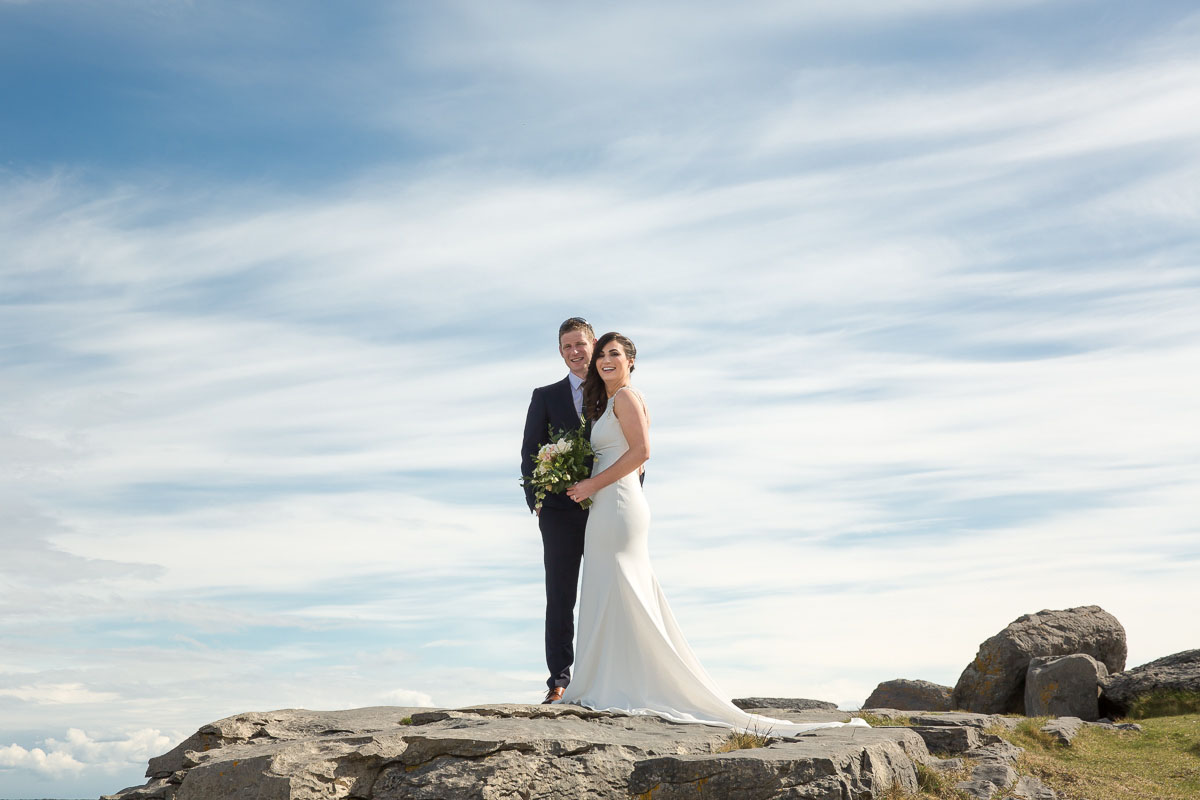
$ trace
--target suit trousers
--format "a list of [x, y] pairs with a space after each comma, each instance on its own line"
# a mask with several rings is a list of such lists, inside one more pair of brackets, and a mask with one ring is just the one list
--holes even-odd
[[538, 518], [543, 543], [546, 593], [545, 642], [546, 661], [550, 676], [547, 681], [548, 688], [569, 685], [574, 655], [574, 615], [577, 598], [580, 567], [584, 546], [584, 534], [588, 512], [578, 507], [564, 508], [547, 505], [542, 508]]

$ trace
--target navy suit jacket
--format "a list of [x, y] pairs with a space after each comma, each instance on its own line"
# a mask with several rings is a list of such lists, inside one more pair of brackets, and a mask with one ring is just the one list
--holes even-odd
[[[532, 474], [534, 463], [533, 458], [544, 444], [550, 441], [548, 429], [567, 430], [578, 428], [580, 424], [580, 417], [575, 408], [569, 377], [552, 384], [534, 389], [527, 414], [523, 437], [521, 470], [524, 477], [529, 478]], [[543, 502], [545, 507], [580, 510], [579, 505], [563, 494], [548, 494]], [[528, 508], [533, 511], [535, 503], [534, 489], [526, 484], [525, 491]], [[585, 431], [590, 433], [590, 422]]]

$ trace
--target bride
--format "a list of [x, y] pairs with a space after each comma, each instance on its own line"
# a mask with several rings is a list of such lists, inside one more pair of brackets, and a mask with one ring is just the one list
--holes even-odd
[[680, 631], [652, 569], [647, 545], [650, 514], [636, 473], [649, 456], [649, 417], [642, 397], [629, 383], [637, 352], [632, 340], [613, 331], [598, 339], [584, 385], [584, 413], [592, 422], [591, 442], [596, 454], [592, 476], [568, 488], [567, 495], [577, 503], [592, 498], [585, 534], [575, 674], [559, 703], [574, 703], [598, 710], [657, 715], [672, 721], [714, 724], [751, 732], [790, 735], [819, 728], [867, 725], [862, 721], [801, 724], [746, 713], [731, 703], [703, 668]]

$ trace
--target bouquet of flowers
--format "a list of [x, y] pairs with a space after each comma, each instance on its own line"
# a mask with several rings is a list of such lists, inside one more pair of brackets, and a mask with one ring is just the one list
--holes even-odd
[[[532, 477], [522, 479], [523, 484], [532, 486], [535, 491], [535, 509], [540, 511], [547, 493], [563, 493], [572, 485], [589, 476], [588, 459], [594, 454], [590, 442], [584, 433], [584, 423], [579, 428], [569, 431], [548, 429], [551, 441], [540, 448], [539, 452], [532, 456], [534, 465]], [[579, 504], [585, 509], [593, 504], [590, 498]]]

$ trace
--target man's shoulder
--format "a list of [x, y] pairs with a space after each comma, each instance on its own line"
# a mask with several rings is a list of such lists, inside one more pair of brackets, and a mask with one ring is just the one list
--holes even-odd
[[541, 386], [534, 389], [535, 394], [551, 392], [561, 390], [564, 384], [569, 384], [569, 377], [567, 377], [547, 385]]

